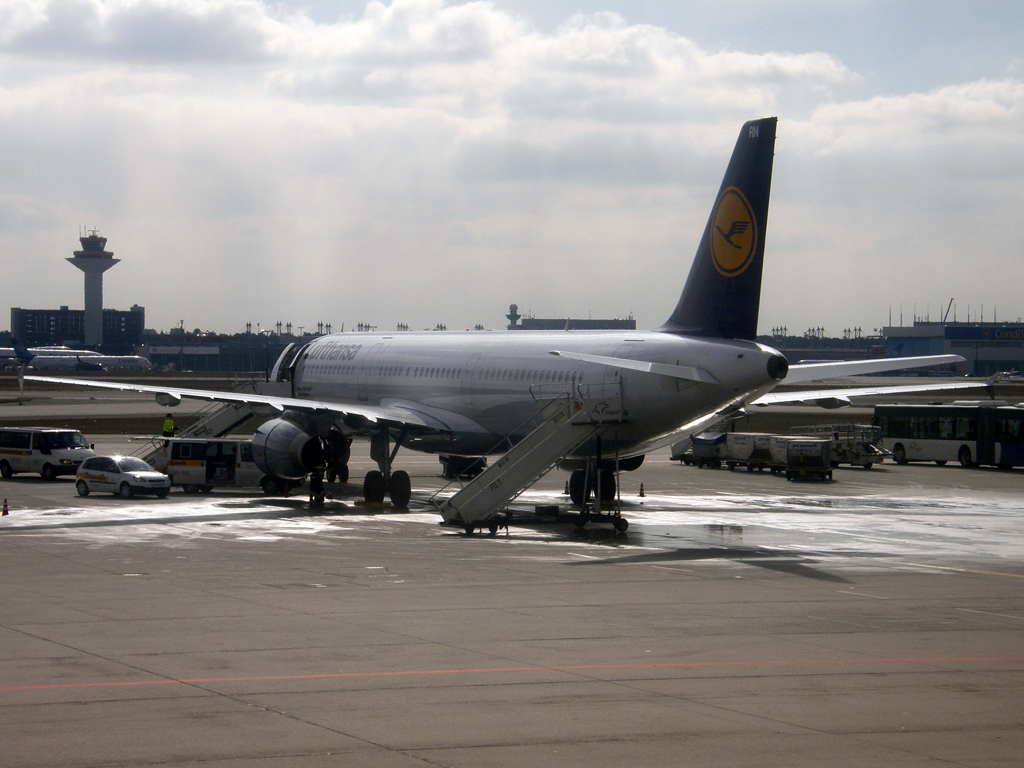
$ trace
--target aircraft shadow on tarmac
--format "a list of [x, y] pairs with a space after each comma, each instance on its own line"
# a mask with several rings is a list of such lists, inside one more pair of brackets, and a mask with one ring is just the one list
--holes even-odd
[[724, 560], [735, 561], [765, 569], [820, 581], [845, 584], [854, 583], [849, 580], [837, 575], [811, 567], [815, 562], [798, 553], [775, 550], [767, 550], [749, 547], [727, 546], [703, 547], [697, 546], [650, 553], [622, 556], [614, 556], [570, 563], [573, 567], [582, 567], [599, 564], [650, 564], [673, 563], [713, 560]]

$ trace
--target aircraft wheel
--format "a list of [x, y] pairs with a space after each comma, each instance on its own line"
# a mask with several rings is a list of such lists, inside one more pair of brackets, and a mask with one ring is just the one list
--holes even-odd
[[473, 524], [467, 524], [463, 526], [465, 532], [467, 536], [473, 536], [475, 528]]
[[406, 508], [411, 498], [411, 482], [408, 473], [402, 470], [391, 473], [389, 493], [393, 506]]
[[[260, 486], [265, 495], [271, 496], [274, 495], [281, 495], [285, 493], [287, 489], [285, 482], [272, 477], [266, 476], [260, 482]], [[188, 489], [194, 486], [182, 486], [185, 493], [195, 492]]]
[[79, 496], [84, 497], [89, 496], [90, 490], [87, 484], [84, 480], [79, 480], [76, 484], [76, 489]]
[[571, 473], [569, 481], [569, 491], [570, 499], [575, 506], [583, 506], [585, 501], [584, 496], [585, 488], [586, 474], [584, 470], [576, 470]]
[[628, 520], [621, 518], [617, 518], [614, 523], [614, 528], [620, 532], [624, 532], [628, 529], [629, 525]]
[[499, 529], [499, 521], [495, 518], [493, 518], [488, 521], [488, 530], [491, 535], [496, 535]]
[[365, 475], [363, 486], [363, 492], [364, 500], [368, 503], [379, 503], [383, 502], [386, 491], [386, 485], [383, 474], [377, 470], [372, 470]]

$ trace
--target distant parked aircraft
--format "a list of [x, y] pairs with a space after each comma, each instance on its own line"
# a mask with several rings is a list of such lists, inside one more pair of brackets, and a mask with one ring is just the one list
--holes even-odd
[[0, 350], [0, 359], [5, 367], [18, 367], [23, 366], [39, 370], [61, 370], [94, 371], [112, 370], [133, 371], [149, 370], [152, 366], [149, 360], [138, 355], [113, 356], [87, 350], [74, 350], [67, 347], [45, 347], [29, 349], [15, 339], [12, 339], [13, 348]]

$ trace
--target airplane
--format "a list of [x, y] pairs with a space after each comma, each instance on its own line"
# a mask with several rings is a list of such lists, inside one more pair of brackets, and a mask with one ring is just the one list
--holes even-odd
[[[175, 406], [184, 398], [247, 404], [260, 414], [274, 416], [258, 428], [253, 439], [255, 461], [266, 474], [283, 482], [296, 481], [324, 465], [346, 482], [352, 437], [370, 436], [370, 454], [379, 467], [364, 477], [363, 494], [368, 503], [389, 497], [394, 506], [407, 506], [412, 492], [408, 473], [392, 467], [400, 447], [438, 454], [459, 473], [483, 456], [510, 455], [517, 445], [535, 456], [532, 439], [560, 399], [591, 420], [584, 440], [554, 458], [559, 468], [568, 470], [571, 500], [585, 511], [592, 492], [599, 512], [600, 499], [614, 496], [617, 472], [638, 469], [647, 453], [673, 444], [751, 406], [785, 402], [819, 402], [834, 408], [855, 395], [914, 392], [980, 386], [970, 381], [776, 392], [777, 385], [959, 362], [956, 355], [791, 365], [779, 351], [755, 341], [777, 117], [748, 121], [741, 130], [678, 303], [665, 322], [654, 331], [567, 331], [336, 333], [284, 349], [261, 392], [252, 394], [65, 379], [55, 381], [154, 394], [161, 405]], [[494, 530], [498, 509], [484, 511], [483, 518], [468, 520], [450, 507], [444, 518], [471, 531], [481, 520]]]
[[141, 356], [131, 355], [120, 356], [108, 355], [86, 350], [72, 350], [67, 347], [28, 349], [16, 339], [12, 339], [12, 348], [13, 356], [8, 357], [0, 350], [0, 356], [12, 361], [17, 360], [21, 367], [30, 367], [36, 370], [71, 370], [82, 371], [127, 370], [137, 371], [150, 369], [152, 366], [149, 360]]
[[[27, 351], [34, 355], [53, 356], [96, 356], [102, 354], [98, 352], [90, 350], [78, 350], [62, 345], [55, 346], [47, 346], [31, 348]], [[17, 351], [13, 348], [0, 348], [0, 359], [4, 359], [17, 358]], [[16, 338], [12, 343], [17, 344], [21, 346]]]

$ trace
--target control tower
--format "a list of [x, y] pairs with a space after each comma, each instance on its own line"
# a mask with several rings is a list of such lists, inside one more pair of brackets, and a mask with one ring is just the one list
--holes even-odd
[[104, 250], [107, 239], [99, 235], [98, 230], [92, 229], [79, 239], [83, 250], [73, 252], [74, 256], [66, 260], [85, 273], [84, 282], [84, 346], [89, 347], [99, 347], [103, 341], [103, 273], [121, 261], [113, 258], [113, 253]]

